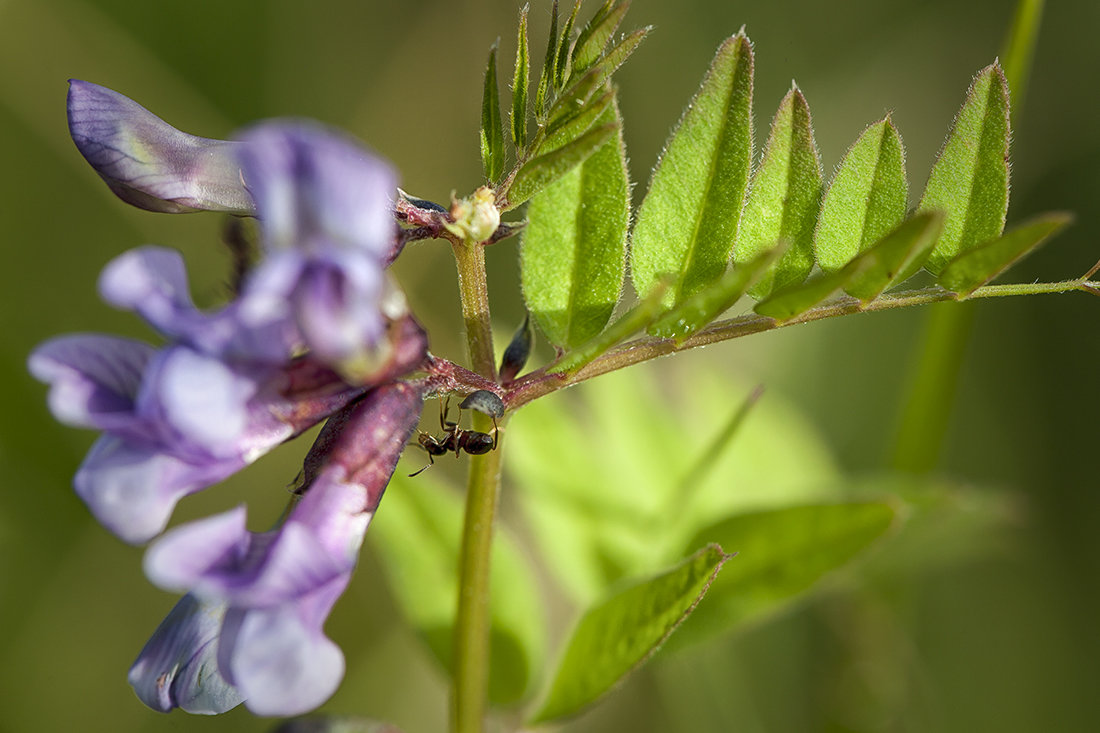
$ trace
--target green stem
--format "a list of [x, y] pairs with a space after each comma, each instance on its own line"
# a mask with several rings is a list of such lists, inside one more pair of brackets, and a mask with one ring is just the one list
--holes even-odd
[[[594, 359], [575, 371], [564, 373], [552, 373], [553, 365], [525, 375], [506, 389], [504, 399], [510, 411], [539, 397], [603, 374], [662, 356], [774, 329], [856, 313], [882, 311], [958, 300], [956, 294], [939, 287], [930, 287], [880, 297], [866, 305], [854, 298], [845, 297], [811, 309], [790, 320], [779, 322], [772, 318], [753, 313], [736, 318], [716, 322], [681, 342], [668, 338], [644, 337], [626, 343]], [[1096, 272], [1091, 270], [1086, 277], [1051, 283], [1030, 283], [983, 286], [969, 295], [968, 299], [1061, 293], [1076, 290], [1100, 296], [1100, 282], [1087, 280]]]
[[467, 241], [454, 241], [453, 246], [458, 274], [461, 301], [471, 367], [473, 371], [492, 380], [496, 381], [496, 370], [493, 346], [483, 244]]
[[[500, 485], [501, 453], [499, 449], [471, 459], [459, 567], [459, 594], [455, 619], [453, 684], [451, 729], [456, 733], [479, 733], [483, 730], [486, 713], [489, 672], [490, 616], [490, 558], [494, 520]], [[471, 366], [479, 375], [495, 381], [496, 377], [483, 246], [478, 242], [460, 241], [453, 244], [458, 272], [461, 299]], [[474, 412], [472, 422], [475, 430], [486, 432], [493, 428], [486, 416]]]
[[[483, 729], [486, 714], [489, 673], [491, 615], [490, 610], [490, 563], [494, 520], [500, 487], [501, 454], [499, 441], [502, 431], [498, 431], [498, 448], [486, 454], [471, 458], [461, 550], [459, 594], [455, 626], [454, 652], [455, 656], [452, 708], [452, 730], [456, 733], [480, 733]], [[473, 425], [475, 430], [488, 431], [492, 426], [487, 417], [475, 413]]]

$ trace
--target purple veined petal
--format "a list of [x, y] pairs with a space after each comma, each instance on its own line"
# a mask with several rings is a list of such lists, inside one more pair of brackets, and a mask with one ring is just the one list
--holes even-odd
[[109, 262], [100, 275], [99, 290], [102, 298], [114, 306], [136, 312], [163, 334], [172, 337], [185, 337], [205, 326], [209, 318], [197, 310], [190, 296], [186, 270], [182, 256], [175, 250], [153, 246], [145, 246], [128, 251]]
[[188, 593], [177, 603], [157, 628], [138, 656], [128, 674], [128, 679], [136, 694], [149, 707], [162, 713], [178, 707], [192, 714], [221, 714], [241, 703], [244, 697], [219, 673], [217, 659], [217, 641], [226, 610], [225, 604], [203, 602]]
[[324, 361], [335, 364], [363, 361], [369, 363], [379, 361], [371, 355], [376, 351], [385, 326], [381, 308], [382, 271], [374, 261], [355, 262], [366, 259], [353, 254], [349, 257], [339, 257], [336, 261], [314, 260], [305, 267], [294, 294], [294, 306], [300, 329], [311, 351]]
[[261, 124], [243, 131], [240, 160], [245, 182], [255, 202], [266, 246], [270, 249], [295, 248], [308, 252], [329, 247], [361, 249], [380, 263], [389, 250], [396, 227], [392, 210], [397, 178], [389, 165], [341, 132], [306, 122], [282, 121]]
[[344, 674], [345, 665], [342, 651], [323, 633], [322, 626], [333, 605], [346, 586], [348, 579], [347, 574], [334, 580], [299, 602], [268, 609], [231, 609], [227, 614], [219, 647], [219, 666], [229, 671], [229, 676], [244, 696], [248, 708], [259, 715], [288, 716], [307, 712], [322, 704], [336, 691]]
[[221, 360], [186, 347], [176, 346], [163, 350], [149, 367], [137, 400], [138, 413], [174, 432], [183, 441], [175, 450], [184, 454], [191, 446], [210, 456], [228, 457], [242, 455], [241, 443], [248, 427], [249, 414], [248, 403], [258, 389], [257, 383]]
[[183, 497], [221, 480], [244, 466], [244, 460], [238, 457], [191, 464], [166, 453], [159, 446], [142, 444], [109, 434], [100, 437], [93, 445], [74, 478], [74, 487], [96, 518], [123, 541], [133, 544], [144, 543], [163, 531], [177, 502]]
[[130, 99], [112, 90], [89, 82], [72, 79], [68, 96], [68, 113], [70, 134], [81, 153], [108, 185], [124, 201], [145, 210], [172, 213], [206, 210], [251, 214], [255, 209], [242, 181], [237, 157], [238, 143], [201, 138], [181, 132]]
[[139, 390], [143, 372], [156, 351], [152, 346], [139, 341], [97, 334], [82, 334], [58, 337], [42, 344], [33, 351], [28, 360], [29, 371], [38, 379], [51, 385], [48, 400], [52, 414], [60, 421], [73, 426], [114, 430], [134, 423], [134, 400]]

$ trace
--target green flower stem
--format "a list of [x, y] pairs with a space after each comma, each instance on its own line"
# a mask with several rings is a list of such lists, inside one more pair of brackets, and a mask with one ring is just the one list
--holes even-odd
[[484, 254], [484, 246], [480, 243], [465, 241], [454, 241], [453, 246], [458, 274], [461, 301], [471, 368], [480, 375], [496, 381], [496, 370], [491, 328]]
[[[459, 592], [454, 643], [454, 681], [452, 705], [452, 730], [456, 733], [480, 733], [483, 729], [486, 714], [489, 673], [490, 637], [490, 559], [494, 521], [500, 486], [502, 428], [498, 430], [498, 449], [483, 455], [471, 458], [461, 550]], [[487, 432], [493, 428], [489, 417], [473, 412], [473, 429]]]
[[[486, 713], [489, 671], [490, 601], [490, 557], [494, 520], [500, 485], [501, 453], [499, 449], [471, 459], [459, 567], [459, 586], [454, 635], [453, 695], [451, 703], [452, 729], [455, 733], [479, 733], [483, 730]], [[457, 241], [453, 245], [459, 277], [459, 285], [471, 367], [479, 375], [495, 381], [496, 376], [483, 245], [477, 242]], [[475, 412], [472, 419], [474, 429], [486, 432], [493, 427], [487, 417]]]
[[[854, 298], [844, 297], [809, 310], [792, 319], [782, 322], [755, 313], [715, 323], [678, 344], [674, 339], [645, 337], [629, 342], [593, 360], [574, 372], [549, 373], [553, 366], [535, 371], [518, 380], [507, 389], [504, 399], [508, 409], [512, 410], [542, 396], [606, 373], [669, 354], [774, 329], [840, 316], [938, 303], [958, 300], [954, 292], [935, 286], [880, 297], [866, 305]], [[1091, 270], [1084, 278], [1050, 283], [1029, 283], [984, 286], [973, 292], [968, 299], [1061, 293], [1076, 290], [1100, 296], [1100, 282], [1087, 280], [1096, 272]]]

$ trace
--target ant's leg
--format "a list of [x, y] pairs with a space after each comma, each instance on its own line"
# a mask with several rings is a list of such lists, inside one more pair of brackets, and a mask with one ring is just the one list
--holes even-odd
[[427, 453], [429, 463], [420, 469], [415, 472], [408, 475], [409, 478], [414, 477], [418, 475], [429, 467], [434, 465], [434, 460], [431, 453]]

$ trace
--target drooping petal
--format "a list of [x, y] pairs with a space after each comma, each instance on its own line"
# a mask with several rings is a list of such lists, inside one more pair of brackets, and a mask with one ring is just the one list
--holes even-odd
[[138, 656], [128, 674], [128, 679], [140, 699], [149, 707], [160, 712], [168, 712], [177, 707], [194, 714], [221, 714], [241, 703], [243, 696], [219, 673], [217, 659], [217, 640], [226, 610], [225, 604], [203, 602], [189, 593], [181, 599], [157, 628]]
[[242, 181], [237, 155], [238, 143], [201, 138], [181, 132], [130, 99], [112, 90], [89, 82], [72, 79], [68, 99], [69, 132], [81, 153], [117, 196], [128, 203], [146, 210], [171, 213], [206, 210], [251, 214], [255, 209]]
[[321, 627], [332, 606], [347, 584], [346, 576], [316, 591], [311, 597], [302, 603], [261, 610], [232, 610], [227, 614], [219, 647], [219, 663], [228, 673], [245, 698], [247, 707], [256, 714], [287, 716], [303, 713], [318, 707], [334, 693], [343, 677], [345, 664], [341, 649], [323, 633]]
[[49, 403], [51, 411], [58, 420], [69, 425], [102, 429], [118, 428], [133, 423], [133, 403], [139, 389], [143, 371], [156, 352], [152, 346], [135, 340], [95, 334], [61, 336], [43, 343], [33, 351], [28, 360], [28, 369], [37, 379], [50, 384]]
[[238, 456], [196, 464], [186, 462], [165, 452], [160, 446], [142, 444], [107, 433], [95, 442], [74, 478], [74, 487], [98, 521], [124, 541], [133, 544], [144, 543], [164, 530], [177, 502], [183, 497], [221, 480], [244, 466], [244, 460]]

